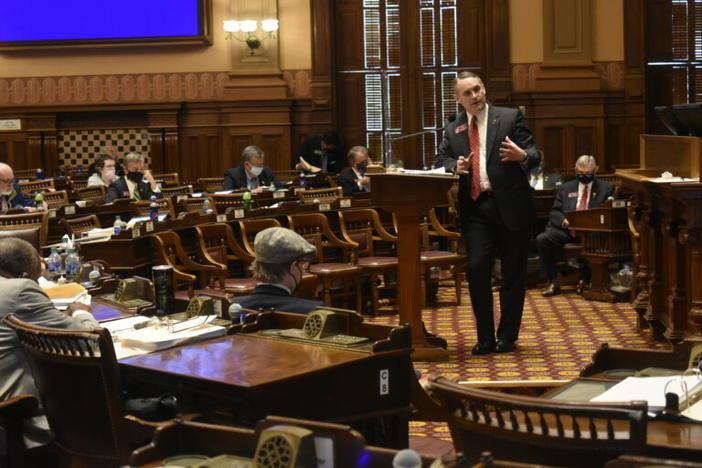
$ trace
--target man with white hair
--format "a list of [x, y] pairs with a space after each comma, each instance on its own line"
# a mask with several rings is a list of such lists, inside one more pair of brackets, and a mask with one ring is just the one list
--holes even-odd
[[577, 242], [574, 231], [570, 230], [566, 212], [584, 210], [598, 207], [607, 199], [614, 196], [615, 188], [613, 184], [595, 177], [598, 168], [595, 158], [589, 155], [582, 155], [576, 161], [575, 165], [576, 179], [562, 184], [553, 205], [545, 231], [537, 236], [537, 244], [541, 265], [541, 273], [547, 281], [547, 287], [542, 292], [542, 296], [549, 297], [561, 293], [557, 273], [556, 262], [564, 245], [568, 243]]
[[0, 163], [0, 213], [5, 213], [8, 209], [21, 208], [27, 211], [35, 211], [35, 202], [28, 196], [20, 191], [19, 185], [15, 181], [12, 167], [5, 163]]
[[161, 198], [160, 188], [149, 170], [145, 168], [144, 158], [140, 153], [132, 152], [125, 156], [125, 176], [117, 178], [108, 188], [105, 203], [109, 203], [119, 198], [129, 198], [135, 201], [148, 200], [153, 196]]

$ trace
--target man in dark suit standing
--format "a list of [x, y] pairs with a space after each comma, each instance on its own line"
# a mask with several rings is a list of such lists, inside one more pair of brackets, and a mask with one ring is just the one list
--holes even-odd
[[105, 201], [109, 203], [118, 198], [129, 198], [135, 201], [148, 200], [153, 196], [161, 199], [161, 190], [149, 170], [145, 169], [144, 157], [140, 154], [135, 152], [131, 152], [125, 156], [125, 176], [115, 179], [108, 188]]
[[[468, 272], [469, 290], [477, 324], [478, 341], [471, 353], [479, 355], [494, 352], [509, 352], [515, 350], [523, 311], [529, 233], [535, 216], [531, 189], [526, 174], [528, 169], [539, 164], [540, 156], [533, 142], [533, 136], [524, 123], [518, 110], [489, 105], [486, 100], [486, 92], [481, 78], [470, 72], [460, 72], [455, 83], [455, 99], [465, 110], [459, 113], [455, 121], [446, 125], [442, 142], [439, 147], [435, 165], [459, 174], [459, 208], [461, 227], [468, 256]], [[503, 283], [500, 292], [501, 319], [495, 335], [491, 275], [494, 259], [500, 254]]]
[[242, 151], [242, 165], [237, 167], [228, 169], [224, 174], [224, 181], [223, 186], [224, 190], [248, 189], [253, 193], [260, 193], [266, 186], [273, 187], [277, 187], [281, 185], [274, 175], [270, 167], [264, 165], [264, 161], [265, 155], [262, 149], [253, 145], [249, 145]]
[[349, 150], [347, 157], [350, 165], [342, 171], [337, 178], [337, 184], [342, 187], [344, 196], [350, 196], [355, 193], [366, 192], [370, 192], [370, 178], [365, 174], [369, 161], [368, 149], [362, 146], [355, 146]]
[[546, 278], [547, 286], [542, 295], [548, 297], [560, 294], [560, 287], [557, 276], [556, 261], [565, 243], [577, 242], [574, 231], [569, 230], [569, 223], [565, 212], [599, 207], [605, 200], [614, 196], [615, 188], [612, 183], [594, 178], [598, 168], [594, 156], [582, 155], [577, 159], [575, 164], [576, 180], [562, 184], [549, 215], [549, 221], [544, 232], [537, 236], [537, 245], [540, 259], [542, 275]]

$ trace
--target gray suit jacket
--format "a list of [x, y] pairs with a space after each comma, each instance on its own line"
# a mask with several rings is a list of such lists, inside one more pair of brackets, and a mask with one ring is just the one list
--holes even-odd
[[14, 313], [23, 321], [33, 325], [65, 329], [88, 329], [98, 327], [98, 324], [90, 314], [78, 314], [74, 319], [55, 309], [51, 301], [35, 281], [28, 279], [9, 279], [0, 277], [0, 341], [0, 401], [24, 393], [38, 395], [30, 367], [15, 332], [1, 320], [10, 313]]

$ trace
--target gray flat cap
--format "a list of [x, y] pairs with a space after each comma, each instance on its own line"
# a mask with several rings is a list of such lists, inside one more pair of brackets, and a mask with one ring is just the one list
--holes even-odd
[[281, 227], [273, 227], [260, 231], [256, 236], [254, 242], [255, 257], [258, 262], [267, 263], [288, 263], [306, 256], [316, 253], [316, 248], [301, 236], [295, 232], [289, 229]]

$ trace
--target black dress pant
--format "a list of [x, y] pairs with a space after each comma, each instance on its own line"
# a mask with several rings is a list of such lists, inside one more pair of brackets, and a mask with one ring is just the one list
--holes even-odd
[[557, 279], [557, 269], [556, 264], [561, 255], [563, 246], [568, 243], [576, 242], [576, 239], [570, 236], [569, 232], [565, 230], [547, 226], [545, 231], [538, 235], [536, 240], [540, 261], [541, 275], [544, 276], [547, 282], [552, 282]]
[[497, 331], [497, 339], [514, 343], [518, 338], [524, 304], [529, 232], [530, 225], [519, 231], [512, 231], [506, 228], [500, 217], [496, 204], [490, 192], [483, 192], [473, 205], [464, 226], [463, 234], [468, 258], [467, 276], [471, 301], [476, 319], [478, 342], [482, 344], [490, 344], [495, 342], [495, 331], [493, 309], [493, 296], [491, 284], [491, 274], [495, 258], [498, 254], [501, 259], [502, 283], [499, 295], [501, 314], [500, 322]]

